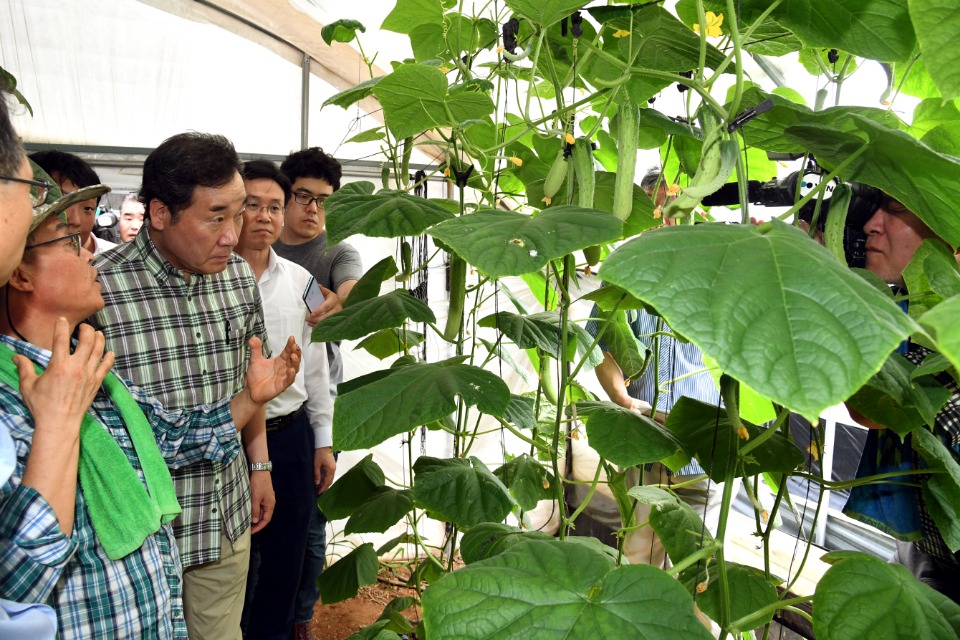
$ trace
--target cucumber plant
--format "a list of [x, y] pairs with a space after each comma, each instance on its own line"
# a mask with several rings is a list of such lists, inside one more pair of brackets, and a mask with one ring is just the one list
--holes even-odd
[[[346, 530], [363, 534], [407, 522], [407, 533], [376, 551], [366, 543], [335, 563], [321, 579], [325, 602], [348, 597], [376, 575], [376, 558], [405, 543], [419, 550], [415, 581], [428, 585], [421, 595], [422, 623], [413, 630], [387, 614], [362, 637], [474, 638], [545, 637], [711, 637], [694, 613], [693, 601], [729, 635], [744, 635], [767, 625], [776, 613], [814, 600], [813, 625], [819, 639], [859, 638], [862, 628], [902, 629], [903, 616], [922, 609], [926, 638], [955, 637], [960, 608], [936, 597], [898, 569], [861, 555], [839, 557], [811, 597], [780, 597], [769, 562], [751, 569], [726, 561], [721, 544], [702, 534], [695, 515], [662, 488], [624, 486], [624, 469], [649, 462], [699, 459], [715, 481], [763, 475], [781, 491], [772, 513], [758, 519], [758, 539], [768, 544], [788, 475], [798, 473], [827, 490], [841, 486], [809, 473], [787, 429], [789, 411], [814, 421], [826, 408], [865, 392], [881, 398], [891, 414], [915, 416], [906, 432], [926, 429], [934, 412], [913, 405], [930, 373], [956, 373], [960, 360], [958, 267], [950, 255], [960, 244], [960, 224], [953, 208], [960, 199], [960, 128], [958, 59], [950, 16], [908, 0], [874, 3], [816, 0], [817, 10], [785, 0], [680, 0], [669, 9], [657, 3], [512, 0], [490, 3], [398, 0], [381, 27], [410, 36], [413, 57], [326, 102], [345, 108], [372, 94], [384, 108], [386, 167], [406, 167], [413, 145], [444, 146], [461, 199], [455, 207], [413, 197], [403, 172], [394, 189], [348, 184], [326, 201], [329, 242], [355, 234], [401, 238], [426, 233], [450, 259], [450, 313], [442, 330], [431, 309], [399, 288], [379, 295], [380, 285], [400, 270], [382, 262], [365, 274], [343, 312], [317, 324], [315, 339], [354, 339], [387, 331], [399, 357], [385, 369], [343, 384], [334, 409], [334, 446], [357, 451], [425, 427], [450, 433], [454, 458], [415, 457], [407, 437], [408, 477], [388, 479], [370, 457], [341, 477], [321, 501], [329, 516], [348, 519]], [[759, 225], [692, 224], [705, 198], [731, 182], [738, 186], [743, 223], [749, 219], [748, 181], [774, 175], [764, 152], [811, 154], [833, 176], [878, 187], [907, 206], [951, 248], [926, 250], [911, 270], [911, 296], [924, 300], [905, 315], [892, 297], [837, 259], [839, 220], [828, 220], [828, 249], [780, 219]], [[597, 342], [570, 311], [578, 298], [578, 251], [594, 266], [600, 245], [615, 246], [598, 271], [603, 287], [588, 296], [604, 315], [603, 336], [624, 372], [652, 367], [622, 323], [625, 309], [654, 309], [677, 335], [698, 345], [718, 369], [726, 413], [690, 402], [672, 413], [666, 430], [595, 397], [578, 382], [601, 361]], [[624, 564], [619, 555], [572, 542], [564, 494], [564, 452], [575, 417], [582, 421], [628, 524], [638, 501], [655, 505], [649, 522], [667, 545], [674, 572]], [[841, 88], [853, 73], [878, 64], [886, 71], [884, 102], [896, 102], [898, 91], [921, 99], [909, 124], [887, 106], [840, 106]], [[822, 82], [809, 108], [789, 86], [766, 91], [748, 78], [748, 57], [775, 78], [776, 57], [797, 55]], [[679, 185], [679, 195], [661, 212], [680, 223], [658, 231], [658, 211], [636, 183], [637, 148], [657, 150], [665, 183]], [[496, 462], [471, 455], [474, 440], [490, 421], [529, 446], [527, 453]], [[945, 447], [929, 442], [943, 473], [932, 500], [939, 514], [960, 512], [960, 468]], [[910, 335], [938, 352], [935, 366], [890, 376], [890, 354]], [[413, 322], [454, 344], [455, 357], [425, 362], [410, 349]], [[526, 515], [545, 500], [560, 514], [556, 537], [523, 528]], [[447, 523], [445, 543], [431, 546], [417, 528], [426, 516]], [[531, 311], [507, 289], [513, 276], [527, 285], [541, 307]], [[516, 368], [528, 387], [513, 394], [496, 372]], [[481, 317], [481, 308], [493, 295], [508, 296], [513, 306]], [[680, 110], [658, 109], [675, 85], [684, 91]], [[698, 562], [710, 569], [706, 582], [691, 576]], [[755, 403], [765, 403], [771, 417], [753, 417]], [[457, 552], [468, 565], [450, 573]], [[856, 622], [837, 613], [855, 610]]]

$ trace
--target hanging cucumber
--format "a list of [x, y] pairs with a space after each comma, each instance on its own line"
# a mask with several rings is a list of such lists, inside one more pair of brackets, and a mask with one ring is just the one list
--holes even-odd
[[581, 137], [575, 140], [572, 153], [578, 190], [578, 205], [583, 208], [593, 208], [596, 185], [596, 179], [594, 166], [593, 145], [589, 139]]
[[722, 122], [710, 129], [704, 141], [700, 160], [696, 173], [688, 186], [683, 189], [676, 199], [664, 208], [663, 217], [679, 218], [688, 216], [699, 204], [703, 198], [715, 192], [725, 183], [735, 168], [739, 149], [736, 139], [730, 138], [724, 140]]
[[567, 165], [562, 147], [558, 152], [557, 156], [550, 168], [543, 184], [544, 203], [549, 205], [552, 199], [557, 193], [563, 184], [567, 171]]
[[619, 220], [626, 220], [632, 211], [633, 193], [639, 135], [639, 108], [628, 94], [619, 106], [618, 114], [619, 120], [619, 139], [616, 177], [612, 212]]
[[846, 183], [840, 183], [834, 191], [830, 199], [829, 213], [824, 221], [824, 245], [841, 263], [846, 264], [846, 255], [844, 249], [844, 236], [849, 205], [852, 197], [852, 191]]
[[412, 258], [412, 249], [410, 243], [407, 241], [403, 241], [400, 248], [401, 256], [401, 272], [395, 276], [395, 281], [408, 281], [413, 271]]
[[449, 311], [443, 337], [450, 341], [456, 340], [461, 328], [466, 291], [466, 262], [458, 254], [450, 253], [450, 274]]
[[383, 163], [381, 167], [381, 178], [382, 188], [386, 189], [389, 188], [389, 181], [390, 171], [388, 163]]

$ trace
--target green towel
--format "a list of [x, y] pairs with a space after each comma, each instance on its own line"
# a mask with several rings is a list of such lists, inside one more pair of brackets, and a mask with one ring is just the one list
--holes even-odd
[[[129, 391], [111, 371], [104, 381], [103, 386], [126, 426], [145, 477], [146, 489], [116, 440], [88, 413], [83, 417], [80, 430], [79, 481], [95, 533], [109, 558], [117, 560], [138, 549], [147, 537], [180, 514], [181, 510], [167, 465], [158, 448], [150, 424]], [[11, 357], [0, 355], [0, 380], [19, 390], [19, 375]], [[35, 365], [38, 373], [43, 372]]]

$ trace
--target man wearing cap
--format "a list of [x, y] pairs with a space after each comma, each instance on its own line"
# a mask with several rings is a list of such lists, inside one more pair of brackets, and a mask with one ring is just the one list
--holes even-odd
[[[5, 286], [12, 271], [20, 262], [32, 217], [32, 205], [45, 201], [48, 184], [33, 180], [32, 168], [27, 161], [19, 138], [10, 121], [7, 105], [8, 93], [0, 89], [0, 227], [5, 230], [0, 236], [0, 287]], [[19, 638], [23, 640], [52, 640], [56, 633], [56, 618], [51, 608], [45, 604], [19, 603], [0, 596], [0, 637]], [[0, 422], [0, 485], [6, 482], [14, 470], [16, 462], [15, 446], [5, 426]], [[53, 398], [39, 398], [42, 403], [53, 401]]]
[[[24, 602], [50, 602], [57, 614], [60, 638], [187, 638], [181, 603], [181, 568], [170, 523], [180, 510], [168, 467], [176, 468], [202, 459], [223, 462], [235, 458], [240, 450], [235, 424], [243, 425], [293, 380], [300, 362], [297, 347], [291, 342], [278, 359], [264, 360], [257, 339], [251, 340], [251, 360], [243, 389], [232, 397], [185, 412], [168, 412], [157, 401], [111, 372], [114, 355], [105, 349], [104, 335], [81, 321], [104, 306], [92, 254], [81, 247], [80, 233], [72, 233], [62, 213], [76, 202], [101, 196], [108, 188], [95, 185], [62, 197], [56, 186], [35, 212], [23, 257], [0, 296], [0, 421], [16, 442], [16, 469], [0, 490], [0, 596]], [[36, 168], [35, 179], [49, 179]], [[77, 331], [72, 354], [70, 335]]]
[[[233, 253], [242, 224], [245, 193], [240, 172], [242, 165], [231, 142], [221, 136], [193, 132], [175, 135], [158, 146], [145, 160], [140, 196], [146, 207], [144, 227], [133, 241], [101, 255], [97, 262], [106, 307], [91, 318], [91, 324], [103, 331], [108, 345], [116, 352], [116, 368], [170, 408], [184, 409], [229, 398], [241, 388], [248, 361], [248, 340], [257, 336], [267, 343], [260, 296], [251, 267]], [[184, 608], [191, 639], [238, 640], [249, 561], [250, 536], [268, 523], [275, 505], [263, 410], [242, 431], [244, 453], [226, 463], [203, 460], [176, 470], [173, 475], [183, 512], [173, 525], [184, 570]]]
[[274, 466], [272, 474], [277, 501], [275, 514], [270, 524], [254, 536], [245, 616], [247, 640], [290, 640], [294, 625], [294, 603], [299, 584], [290, 576], [300, 576], [312, 511], [316, 510], [315, 493], [324, 491], [332, 483], [336, 469], [332, 449], [332, 410], [326, 349], [324, 344], [311, 342], [304, 295], [311, 283], [311, 275], [302, 267], [278, 256], [271, 247], [283, 227], [284, 204], [291, 195], [290, 182], [271, 161], [255, 160], [245, 163], [243, 173], [246, 195], [244, 221], [236, 251], [253, 268], [263, 299], [264, 317], [270, 339], [275, 342], [290, 334], [301, 336], [304, 345], [302, 367], [293, 384], [280, 396], [267, 405], [268, 444]]
[[[894, 561], [906, 566], [917, 578], [960, 604], [960, 552], [951, 551], [927, 509], [922, 488], [923, 481], [914, 478], [913, 484], [869, 484], [854, 487], [844, 508], [846, 515], [880, 528], [897, 538]], [[894, 287], [905, 288], [903, 272], [924, 240], [938, 237], [918, 216], [894, 198], [887, 196], [866, 223], [866, 268]], [[921, 469], [927, 466], [912, 447], [912, 433], [903, 440], [885, 425], [876, 422], [851, 409], [851, 417], [870, 428], [857, 473], [858, 478], [888, 472]], [[960, 388], [953, 377], [944, 371], [935, 377], [952, 394], [936, 417], [933, 432], [949, 450], [956, 462], [960, 464]], [[905, 342], [899, 351], [911, 364], [920, 365], [932, 351], [916, 344]]]
[[[100, 184], [99, 177], [91, 166], [78, 156], [58, 150], [47, 150], [32, 153], [30, 157], [52, 178], [65, 195], [82, 188]], [[117, 245], [98, 237], [92, 233], [97, 214], [99, 197], [75, 203], [67, 212], [67, 218], [73, 232], [79, 232], [84, 248], [96, 255]]]

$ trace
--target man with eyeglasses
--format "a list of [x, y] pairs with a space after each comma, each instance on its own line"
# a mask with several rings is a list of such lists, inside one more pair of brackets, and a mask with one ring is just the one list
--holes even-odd
[[[109, 189], [96, 185], [63, 196], [55, 186], [35, 212], [24, 254], [0, 297], [0, 425], [9, 430], [18, 447], [13, 474], [0, 489], [0, 595], [25, 602], [49, 602], [56, 611], [60, 638], [187, 638], [181, 603], [182, 574], [170, 522], [180, 511], [169, 469], [205, 460], [224, 462], [235, 458], [240, 451], [236, 424], [242, 425], [292, 381], [300, 358], [293, 345], [274, 361], [263, 360], [257, 340], [251, 340], [251, 359], [242, 390], [229, 398], [182, 412], [169, 412], [150, 396], [111, 373], [114, 355], [105, 349], [104, 335], [81, 321], [104, 305], [92, 254], [81, 247], [80, 232], [73, 233], [62, 213], [76, 202], [98, 196]], [[71, 352], [71, 334], [78, 336]]]
[[[292, 192], [286, 203], [283, 229], [273, 248], [278, 255], [304, 267], [322, 287], [325, 300], [307, 319], [311, 326], [324, 317], [339, 310], [362, 273], [362, 264], [358, 251], [346, 243], [327, 246], [324, 200], [340, 187], [342, 171], [338, 161], [317, 146], [291, 153], [281, 165], [281, 170], [292, 182]], [[309, 626], [319, 594], [316, 582], [324, 567], [327, 520], [319, 509], [314, 508], [307, 549], [295, 611], [295, 639], [312, 639]], [[330, 366], [331, 394], [335, 396], [337, 384], [343, 381], [343, 368], [338, 343], [327, 342], [327, 353]], [[316, 488], [318, 495], [323, 489], [319, 483]]]
[[[21, 142], [11, 122], [7, 104], [11, 97], [5, 90], [0, 90], [0, 226], [4, 231], [0, 236], [0, 287], [4, 287], [13, 271], [21, 260], [32, 216], [32, 207], [45, 200], [49, 185], [43, 181], [34, 179], [31, 165], [27, 161]], [[56, 616], [50, 607], [44, 604], [25, 603], [11, 600], [4, 589], [0, 588], [0, 637], [21, 638], [25, 640], [52, 640], [56, 633]], [[14, 470], [16, 462], [15, 446], [5, 425], [0, 422], [0, 486], [6, 482]], [[37, 401], [45, 405], [54, 401], [54, 397], [37, 395]]]
[[[57, 150], [46, 150], [32, 153], [30, 158], [50, 175], [65, 195], [82, 188], [100, 184], [100, 180], [94, 169], [80, 157], [69, 153]], [[80, 233], [84, 248], [96, 255], [116, 246], [116, 244], [98, 237], [92, 233], [97, 214], [99, 197], [75, 203], [67, 212], [67, 217], [73, 231]]]
[[271, 161], [255, 160], [245, 163], [243, 173], [246, 198], [243, 227], [235, 251], [249, 263], [260, 287], [268, 336], [275, 342], [288, 335], [302, 337], [303, 365], [293, 385], [267, 405], [267, 439], [274, 467], [272, 477], [277, 501], [274, 517], [267, 526], [253, 537], [244, 627], [246, 640], [289, 640], [292, 634], [298, 581], [290, 578], [301, 574], [312, 511], [316, 511], [315, 488], [323, 492], [332, 482], [337, 467], [332, 452], [332, 410], [326, 349], [323, 344], [311, 342], [304, 295], [311, 283], [311, 276], [304, 268], [276, 255], [271, 247], [283, 228], [284, 204], [292, 194], [290, 182]]

